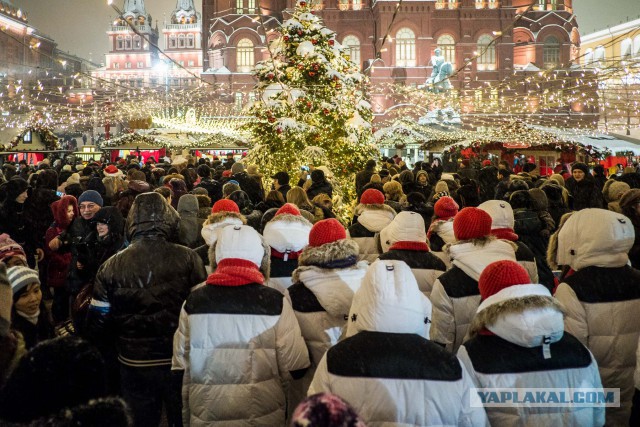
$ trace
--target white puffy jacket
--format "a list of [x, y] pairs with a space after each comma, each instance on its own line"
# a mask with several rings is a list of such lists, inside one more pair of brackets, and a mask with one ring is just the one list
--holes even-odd
[[[630, 220], [621, 214], [602, 209], [585, 209], [573, 214], [566, 222], [558, 234], [557, 260], [559, 265], [568, 265], [577, 271], [558, 286], [555, 296], [566, 308], [565, 329], [587, 346], [598, 362], [602, 383], [605, 388], [621, 388], [621, 408], [607, 408], [607, 425], [624, 425], [628, 423], [634, 390], [634, 372], [636, 365], [636, 349], [640, 334], [640, 271], [628, 266], [628, 252], [633, 245], [635, 234]], [[589, 234], [585, 236], [585, 230], [589, 230]]]
[[435, 281], [431, 295], [431, 300], [433, 304], [433, 322], [430, 339], [435, 342], [445, 345], [448, 350], [455, 353], [463, 341], [480, 302], [480, 294], [478, 288], [478, 278], [486, 266], [495, 261], [507, 260], [516, 261], [515, 254], [515, 245], [508, 241], [491, 238], [485, 245], [476, 244], [466, 241], [447, 246], [445, 251], [452, 260], [453, 267]]
[[389, 224], [394, 218], [396, 213], [389, 205], [382, 205], [359, 205], [356, 207], [357, 223], [351, 226], [347, 230], [347, 237], [355, 241], [359, 247], [359, 260], [374, 262], [382, 251], [379, 239], [379, 232]]
[[238, 425], [283, 426], [285, 422], [285, 408], [286, 402], [282, 382], [290, 378], [289, 373], [309, 367], [308, 353], [293, 311], [288, 300], [279, 292], [263, 285], [253, 284], [238, 286], [219, 286], [207, 284], [193, 291], [182, 308], [179, 326], [174, 338], [173, 370], [183, 370], [183, 421], [185, 426]]
[[350, 403], [369, 427], [414, 426], [486, 426], [487, 420], [483, 407], [470, 407], [473, 383], [468, 373], [457, 358], [427, 339], [431, 307], [429, 301], [419, 290], [414, 277], [405, 262], [377, 260], [369, 268], [362, 285], [354, 297], [349, 319], [348, 337], [334, 346], [326, 353], [317, 369], [308, 393], [329, 392], [337, 394]]
[[[597, 363], [587, 348], [571, 335], [564, 332], [562, 308], [551, 296], [547, 288], [542, 285], [513, 285], [486, 299], [480, 306], [471, 326], [470, 339], [461, 345], [458, 356], [472, 376], [477, 387], [493, 389], [506, 388], [537, 388], [548, 391], [552, 389], [602, 388]], [[507, 407], [485, 407], [491, 425], [508, 427], [566, 426], [594, 427], [603, 425], [605, 420], [605, 409], [603, 405], [588, 407], [529, 407], [523, 405]], [[549, 341], [546, 357], [543, 343], [545, 336]], [[488, 330], [491, 334], [479, 333]]]

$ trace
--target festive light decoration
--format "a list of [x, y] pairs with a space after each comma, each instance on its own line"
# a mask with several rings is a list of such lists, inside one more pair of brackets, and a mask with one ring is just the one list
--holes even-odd
[[354, 174], [363, 167], [366, 160], [377, 156], [377, 150], [372, 143], [371, 106], [365, 98], [367, 79], [347, 57], [343, 49], [335, 39], [335, 33], [322, 25], [320, 18], [313, 14], [309, 5], [299, 1], [291, 18], [285, 21], [279, 30], [281, 36], [270, 44], [271, 58], [256, 65], [255, 74], [258, 79], [257, 91], [262, 95], [248, 109], [249, 114], [256, 117], [244, 126], [251, 134], [254, 147], [248, 153], [247, 162], [257, 164], [267, 177], [279, 171], [287, 171], [294, 177], [299, 174], [300, 166], [308, 165], [325, 166], [334, 174], [333, 182], [335, 199], [343, 201], [335, 205], [341, 219], [346, 219], [355, 196], [353, 184]]

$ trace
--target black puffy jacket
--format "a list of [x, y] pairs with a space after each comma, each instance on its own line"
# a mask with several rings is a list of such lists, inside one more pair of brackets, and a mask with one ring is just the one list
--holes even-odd
[[546, 261], [546, 252], [548, 244], [548, 240], [541, 235], [544, 225], [536, 212], [528, 209], [514, 209], [514, 232], [519, 236], [519, 241], [528, 247], [533, 253], [535, 258], [539, 279], [539, 283], [552, 290], [555, 286], [553, 274]]
[[204, 281], [206, 274], [202, 261], [192, 249], [168, 242], [177, 232], [179, 216], [159, 193], [144, 193], [135, 199], [127, 220], [129, 245], [126, 249], [109, 258], [101, 267], [96, 277], [93, 296], [87, 320], [87, 334], [97, 344], [104, 344], [110, 331], [114, 335], [120, 362], [137, 367], [171, 365], [173, 335], [178, 325], [180, 309], [192, 287]]

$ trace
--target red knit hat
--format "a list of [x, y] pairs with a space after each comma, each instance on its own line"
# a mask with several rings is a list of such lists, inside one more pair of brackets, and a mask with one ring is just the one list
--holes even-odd
[[483, 167], [490, 166], [492, 165], [490, 164], [492, 164], [490, 160], [487, 159], [483, 161], [482, 164]]
[[453, 225], [454, 233], [456, 240], [460, 241], [484, 237], [490, 234], [492, 222], [491, 216], [483, 210], [473, 207], [468, 207], [461, 210], [454, 218]]
[[237, 205], [234, 201], [227, 199], [219, 199], [213, 206], [211, 212], [214, 214], [220, 212], [231, 212], [240, 213], [239, 209]]
[[278, 209], [275, 215], [276, 216], [283, 214], [288, 214], [296, 216], [300, 216], [301, 215], [299, 210], [295, 205], [290, 203], [287, 203]]
[[316, 222], [311, 229], [309, 236], [309, 246], [316, 247], [339, 240], [346, 239], [346, 232], [344, 227], [334, 217], [329, 219], [323, 220]]
[[119, 170], [115, 165], [108, 165], [104, 170], [105, 173], [110, 174], [117, 174]]
[[521, 265], [514, 261], [506, 260], [502, 261], [497, 261], [490, 264], [484, 269], [479, 278], [478, 284], [480, 293], [483, 300], [493, 295], [510, 286], [517, 285], [529, 284], [531, 281], [527, 272]]
[[439, 219], [448, 219], [454, 217], [458, 214], [459, 207], [453, 198], [447, 196], [443, 196], [438, 199], [434, 206], [434, 212]]
[[359, 202], [362, 204], [384, 204], [385, 198], [384, 194], [378, 190], [371, 188], [363, 192]]
[[231, 170], [225, 170], [224, 172], [223, 170], [222, 176], [225, 177], [230, 177], [232, 174]]

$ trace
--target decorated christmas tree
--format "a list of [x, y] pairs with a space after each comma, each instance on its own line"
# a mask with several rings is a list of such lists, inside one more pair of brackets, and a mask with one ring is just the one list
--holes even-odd
[[303, 166], [325, 166], [333, 173], [334, 199], [340, 200], [335, 205], [341, 218], [346, 218], [355, 198], [354, 175], [363, 167], [366, 160], [377, 155], [377, 150], [372, 144], [371, 105], [365, 98], [367, 79], [359, 70], [336, 39], [336, 33], [323, 26], [321, 19], [313, 13], [308, 2], [300, 0], [292, 16], [279, 29], [280, 37], [269, 44], [270, 58], [256, 65], [258, 100], [248, 107], [254, 119], [246, 126], [252, 135], [254, 146], [248, 155], [248, 163], [255, 163], [269, 176], [278, 171], [288, 171], [294, 185]]

